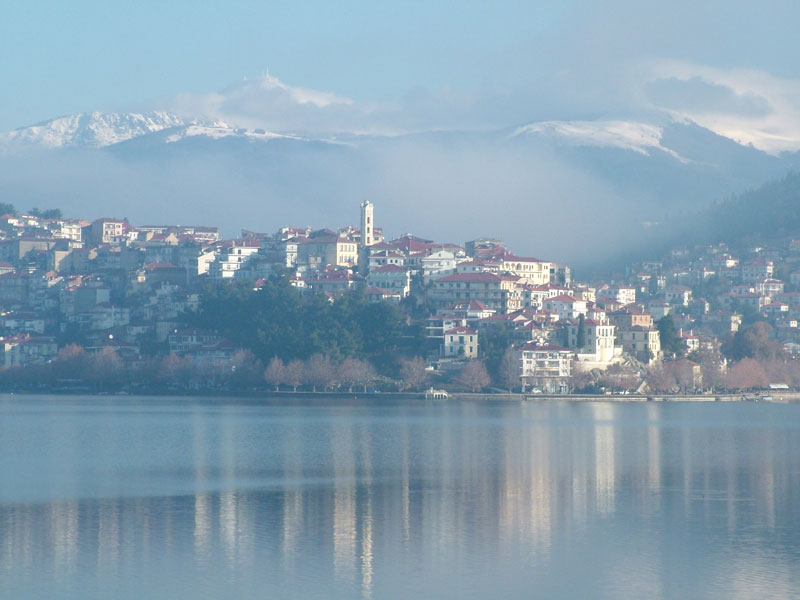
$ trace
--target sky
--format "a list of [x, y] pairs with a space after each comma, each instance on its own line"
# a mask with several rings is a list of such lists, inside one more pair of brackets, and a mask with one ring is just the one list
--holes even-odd
[[[698, 206], [785, 173], [783, 152], [800, 150], [800, 44], [796, 43], [800, 3], [793, 1], [672, 0], [668, 2], [602, 1], [353, 1], [276, 2], [235, 0], [104, 2], [82, 0], [0, 1], [0, 132], [77, 113], [167, 111], [181, 117], [314, 139], [294, 146], [269, 143], [254, 153], [219, 143], [209, 155], [201, 144], [177, 148], [145, 146], [105, 151], [89, 148], [15, 154], [14, 135], [0, 133], [0, 198], [22, 206], [58, 207], [75, 216], [128, 216], [135, 222], [193, 222], [199, 215], [233, 236], [242, 225], [268, 232], [288, 223], [334, 226], [353, 220], [359, 201], [373, 199], [390, 236], [404, 231], [455, 241], [478, 235], [500, 236], [521, 252], [568, 261], [605, 256], [645, 220], [658, 220], [685, 206]], [[572, 132], [571, 140], [591, 139], [601, 149], [563, 150], [512, 135], [517, 131]], [[692, 155], [663, 157], [663, 131], [678, 150]], [[768, 153], [723, 143], [704, 129]], [[632, 147], [636, 152], [613, 154], [607, 147]]]
[[[219, 94], [246, 78], [251, 82], [267, 74], [286, 85], [340, 97], [357, 110], [327, 111], [328, 129], [405, 130], [514, 126], [540, 120], [613, 118], [666, 113], [692, 119], [719, 132], [774, 152], [800, 145], [800, 44], [795, 43], [800, 4], [793, 2], [672, 1], [659, 3], [612, 0], [601, 2], [463, 1], [417, 2], [263, 2], [233, 1], [107, 2], [41, 0], [37, 2], [5, 2], [0, 21], [0, 132], [62, 115], [90, 111], [143, 111], [158, 107], [176, 110], [219, 109]], [[261, 103], [250, 94], [245, 109], [239, 104], [215, 117], [272, 124], [276, 110], [272, 102]], [[307, 110], [296, 118], [307, 122]]]

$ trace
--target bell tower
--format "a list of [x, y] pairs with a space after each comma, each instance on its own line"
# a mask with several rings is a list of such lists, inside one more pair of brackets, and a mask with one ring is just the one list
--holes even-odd
[[361, 217], [360, 248], [366, 248], [374, 244], [374, 225], [373, 204], [368, 200], [361, 203]]

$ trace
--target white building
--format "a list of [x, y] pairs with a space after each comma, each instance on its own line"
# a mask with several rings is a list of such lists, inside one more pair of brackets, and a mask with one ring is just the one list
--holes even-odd
[[225, 247], [220, 249], [216, 260], [210, 265], [209, 274], [213, 277], [219, 279], [233, 278], [235, 274], [250, 257], [260, 251], [260, 243], [257, 241], [246, 239], [244, 240], [234, 240], [229, 247]]
[[367, 280], [367, 286], [400, 292], [402, 297], [406, 297], [410, 294], [411, 284], [411, 280], [410, 271], [404, 267], [388, 264], [370, 270]]
[[447, 275], [454, 274], [456, 267], [455, 253], [445, 250], [434, 252], [420, 260], [424, 284], [427, 284], [434, 279]]
[[528, 388], [533, 388], [548, 394], [565, 393], [569, 392], [569, 379], [572, 373], [572, 363], [574, 356], [573, 351], [557, 346], [538, 346], [532, 343], [522, 347], [520, 353], [521, 381], [523, 392]]
[[560, 319], [575, 319], [582, 315], [586, 315], [587, 311], [587, 302], [571, 295], [563, 294], [553, 297], [544, 299], [543, 304], [543, 310], [554, 313], [558, 315]]
[[551, 279], [551, 269], [552, 263], [534, 258], [517, 256], [512, 254], [507, 254], [502, 258], [501, 269], [523, 278], [524, 282], [535, 285], [539, 285], [549, 283]]
[[446, 331], [444, 336], [443, 353], [444, 357], [469, 358], [476, 358], [478, 355], [478, 332], [462, 326]]
[[615, 326], [605, 322], [601, 322], [588, 319], [583, 320], [584, 345], [578, 346], [578, 334], [580, 327], [580, 319], [572, 319], [565, 326], [565, 330], [568, 347], [576, 350], [579, 360], [588, 363], [594, 363], [592, 368], [597, 367], [608, 366], [617, 357], [621, 354], [621, 348], [617, 349], [615, 345]]

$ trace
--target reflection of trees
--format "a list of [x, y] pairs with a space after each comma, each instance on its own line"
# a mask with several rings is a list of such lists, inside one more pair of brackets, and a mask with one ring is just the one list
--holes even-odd
[[[0, 512], [0, 574], [20, 577], [59, 564], [60, 577], [71, 578], [82, 563], [96, 564], [99, 571], [121, 574], [146, 556], [191, 556], [217, 577], [231, 577], [242, 564], [250, 565], [247, 576], [273, 588], [303, 594], [303, 583], [336, 574], [338, 584], [368, 597], [386, 595], [387, 569], [423, 570], [427, 573], [457, 573], [464, 568], [465, 552], [500, 560], [525, 560], [542, 565], [569, 558], [552, 554], [567, 551], [581, 533], [615, 517], [630, 525], [658, 510], [677, 512], [696, 526], [735, 542], [746, 535], [748, 548], [771, 547], [771, 529], [792, 521], [796, 511], [791, 500], [800, 493], [800, 481], [787, 475], [797, 457], [778, 450], [790, 447], [794, 429], [743, 428], [726, 413], [717, 413], [715, 427], [706, 429], [680, 420], [682, 413], [673, 405], [598, 404], [497, 406], [490, 413], [474, 405], [445, 404], [433, 419], [418, 420], [412, 408], [399, 407], [396, 422], [355, 418], [342, 406], [315, 424], [270, 422], [271, 434], [258, 437], [237, 418], [228, 418], [222, 432], [198, 422], [194, 431], [193, 471], [198, 483], [194, 494], [166, 497], [154, 496], [46, 504], [2, 504]], [[255, 476], [244, 458], [249, 450], [268, 463], [270, 486], [246, 489]], [[747, 532], [741, 526], [743, 514], [749, 518]]]

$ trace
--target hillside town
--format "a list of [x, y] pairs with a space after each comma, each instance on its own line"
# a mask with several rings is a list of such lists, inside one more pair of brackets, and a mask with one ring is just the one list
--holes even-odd
[[[326, 389], [363, 383], [363, 389], [421, 389], [429, 385], [452, 385], [471, 390], [506, 390], [532, 394], [690, 392], [797, 385], [800, 374], [793, 357], [800, 352], [800, 239], [770, 247], [676, 247], [659, 260], [642, 261], [605, 280], [577, 281], [569, 266], [551, 259], [520, 255], [498, 239], [482, 238], [459, 243], [430, 240], [407, 233], [388, 239], [377, 222], [374, 204], [361, 202], [359, 223], [332, 229], [284, 226], [271, 233], [243, 230], [237, 239], [223, 239], [217, 226], [133, 225], [125, 219], [101, 217], [92, 221], [64, 218], [58, 210], [0, 215], [0, 353], [0, 386], [31, 385], [24, 372], [55, 389], [83, 389], [82, 374], [61, 369], [55, 379], [41, 376], [45, 365], [91, 363], [98, 372], [135, 371], [149, 364], [171, 386], [183, 372], [186, 386], [231, 386], [231, 377], [209, 377], [208, 373], [254, 372], [247, 385], [296, 390], [306, 385]], [[279, 278], [304, 297], [322, 298], [330, 306], [355, 293], [370, 303], [393, 305], [402, 316], [406, 337], [414, 340], [376, 372], [368, 356], [260, 356], [200, 318], [210, 290], [234, 285], [255, 292]], [[352, 371], [349, 377], [337, 377], [337, 369]], [[360, 376], [353, 375], [354, 361], [361, 365]], [[246, 325], [249, 314], [233, 315]]]

